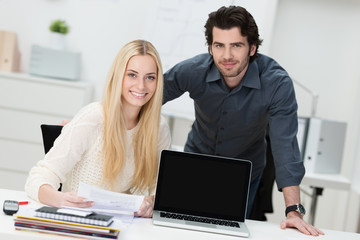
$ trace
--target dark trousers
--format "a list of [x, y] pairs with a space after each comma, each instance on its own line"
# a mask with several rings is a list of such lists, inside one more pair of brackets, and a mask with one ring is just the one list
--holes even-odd
[[253, 206], [251, 210], [250, 215], [248, 219], [263, 221], [267, 221], [265, 213], [273, 213], [272, 194], [273, 187], [275, 180], [275, 168], [274, 161], [271, 150], [271, 146], [269, 138], [267, 136], [267, 144], [266, 163], [266, 167], [265, 167], [257, 189], [253, 203]]

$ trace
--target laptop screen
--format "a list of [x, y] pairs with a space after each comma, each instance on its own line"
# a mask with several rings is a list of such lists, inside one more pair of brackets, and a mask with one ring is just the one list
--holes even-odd
[[161, 156], [158, 179], [155, 200], [154, 210], [213, 218], [223, 219], [243, 222], [245, 218], [249, 185], [251, 172], [251, 162], [249, 161], [213, 156], [163, 150]]

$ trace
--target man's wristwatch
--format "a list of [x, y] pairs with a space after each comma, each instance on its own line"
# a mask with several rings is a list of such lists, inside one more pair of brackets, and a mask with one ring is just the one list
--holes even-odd
[[296, 211], [297, 212], [301, 215], [303, 215], [301, 216], [305, 215], [306, 211], [303, 205], [299, 203], [299, 204], [292, 205], [287, 207], [285, 211], [285, 215], [286, 217], [288, 213], [292, 211]]

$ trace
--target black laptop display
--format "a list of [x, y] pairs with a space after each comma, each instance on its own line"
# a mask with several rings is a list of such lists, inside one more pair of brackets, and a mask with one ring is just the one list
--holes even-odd
[[[243, 236], [248, 236], [248, 230], [244, 224], [246, 213], [248, 195], [251, 171], [251, 161], [212, 156], [164, 150], [161, 155], [154, 209], [154, 215], [153, 220], [154, 224], [199, 230], [220, 233]], [[239, 227], [233, 227], [220, 224], [217, 226], [216, 222], [221, 223], [229, 222], [230, 225], [239, 225]]]

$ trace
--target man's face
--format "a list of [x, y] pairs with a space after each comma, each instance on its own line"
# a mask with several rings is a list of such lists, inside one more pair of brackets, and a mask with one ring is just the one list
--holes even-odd
[[235, 88], [240, 83], [242, 79], [245, 74], [248, 67], [250, 56], [254, 56], [256, 49], [255, 45], [249, 46], [247, 39], [247, 37], [242, 36], [239, 27], [234, 27], [226, 30], [214, 27], [212, 32], [213, 34], [213, 42], [210, 48], [210, 52], [213, 57], [215, 63], [217, 67], [223, 76], [226, 83], [230, 89]]

